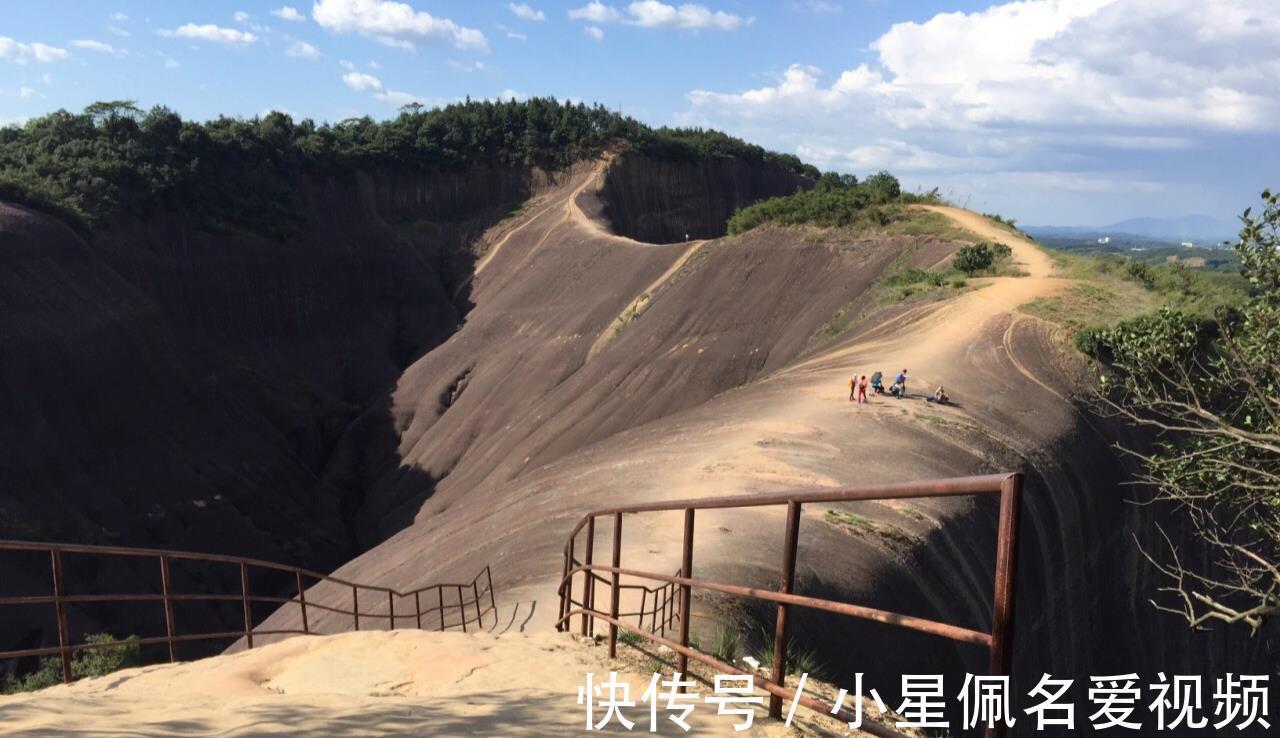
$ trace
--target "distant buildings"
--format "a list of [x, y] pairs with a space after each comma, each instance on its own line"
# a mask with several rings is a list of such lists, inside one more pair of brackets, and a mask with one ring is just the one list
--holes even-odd
[[1102, 244], [1109, 244], [1111, 240], [1111, 236], [1105, 236], [1097, 239], [1097, 243]]

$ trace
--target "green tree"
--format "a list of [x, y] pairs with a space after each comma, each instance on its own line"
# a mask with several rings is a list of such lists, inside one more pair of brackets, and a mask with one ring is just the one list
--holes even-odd
[[957, 251], [953, 260], [953, 267], [969, 276], [991, 268], [995, 261], [995, 253], [988, 243], [981, 243], [961, 246]]
[[883, 170], [870, 176], [862, 184], [877, 202], [890, 202], [898, 199], [902, 193], [899, 180], [888, 172]]
[[1247, 624], [1255, 634], [1267, 619], [1280, 612], [1280, 245], [1280, 197], [1269, 191], [1262, 193], [1264, 205], [1258, 217], [1246, 210], [1239, 242], [1235, 246], [1252, 293], [1239, 307], [1219, 309], [1213, 320], [1203, 320], [1170, 308], [1094, 335], [1090, 345], [1106, 365], [1097, 399], [1105, 410], [1136, 425], [1155, 431], [1159, 437], [1154, 450], [1123, 449], [1141, 463], [1140, 480], [1152, 488], [1156, 500], [1170, 505], [1212, 553], [1212, 567], [1195, 571], [1171, 537], [1165, 536], [1167, 552], [1143, 552], [1168, 579], [1153, 602], [1157, 608], [1182, 615], [1195, 628], [1212, 621]]

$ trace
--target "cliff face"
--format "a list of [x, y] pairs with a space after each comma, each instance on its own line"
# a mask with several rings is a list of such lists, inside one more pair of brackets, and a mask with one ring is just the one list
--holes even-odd
[[174, 215], [121, 222], [85, 241], [45, 216], [1, 204], [0, 257], [7, 266], [0, 278], [0, 333], [3, 337], [0, 438], [10, 450], [1, 468], [0, 536], [225, 551], [330, 568], [355, 552], [348, 520], [360, 502], [320, 480], [333, 446], [346, 427], [418, 355], [443, 341], [458, 325], [468, 302], [453, 297], [472, 267], [471, 240], [539, 186], [540, 176], [525, 170], [478, 169], [422, 176], [362, 175], [352, 180], [300, 183], [303, 223], [295, 235], [281, 242], [251, 235], [200, 231]]
[[814, 185], [811, 180], [780, 168], [731, 158], [707, 159], [694, 161], [658, 159], [628, 152], [615, 160], [606, 172], [599, 196], [602, 203], [601, 215], [615, 233], [648, 243], [670, 243], [724, 236], [726, 223], [736, 210], [759, 200], [791, 193]]

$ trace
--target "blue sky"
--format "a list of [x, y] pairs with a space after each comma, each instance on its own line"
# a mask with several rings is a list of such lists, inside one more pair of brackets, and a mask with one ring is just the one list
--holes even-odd
[[0, 31], [0, 125], [102, 99], [136, 99], [142, 105], [166, 104], [188, 117], [254, 116], [272, 108], [327, 121], [359, 115], [388, 117], [408, 100], [440, 105], [455, 99], [545, 95], [599, 102], [655, 125], [710, 125], [831, 169], [861, 174], [888, 168], [913, 188], [939, 187], [956, 202], [1042, 224], [1099, 224], [1134, 216], [1203, 213], [1227, 218], [1253, 202], [1262, 187], [1280, 185], [1280, 31], [1273, 0], [1029, 0], [1014, 3], [874, 0], [678, 1], [448, 2], [441, 0], [306, 0], [179, 3], [156, 0], [6, 0]]

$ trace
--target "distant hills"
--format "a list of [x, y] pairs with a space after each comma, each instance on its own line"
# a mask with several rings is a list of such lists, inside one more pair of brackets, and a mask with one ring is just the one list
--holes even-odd
[[1189, 241], [1199, 245], [1210, 245], [1234, 239], [1240, 230], [1239, 221], [1198, 214], [1165, 218], [1147, 217], [1133, 218], [1102, 226], [1024, 226], [1024, 230], [1034, 236], [1061, 237], [1106, 237], [1128, 236], [1154, 240], [1176, 242]]

